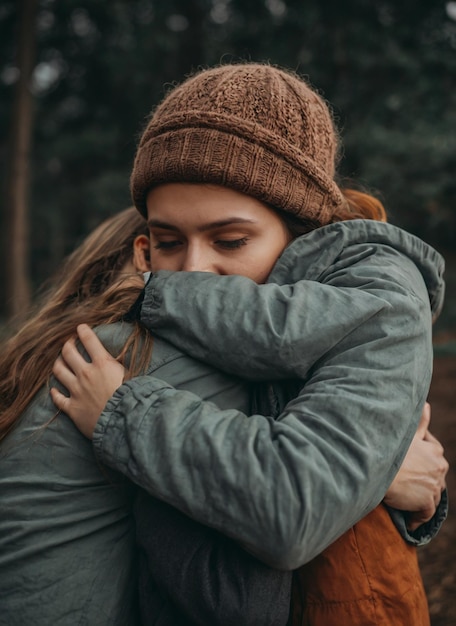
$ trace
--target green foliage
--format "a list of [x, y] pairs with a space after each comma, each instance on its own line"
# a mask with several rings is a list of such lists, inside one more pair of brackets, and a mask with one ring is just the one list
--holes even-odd
[[[456, 167], [456, 21], [449, 16], [455, 4], [434, 0], [392, 2], [292, 0], [98, 0], [39, 0], [37, 23], [38, 54], [34, 88], [36, 99], [31, 206], [31, 265], [35, 284], [42, 281], [59, 261], [97, 221], [129, 204], [128, 180], [137, 137], [151, 108], [161, 99], [167, 87], [199, 67], [240, 59], [263, 60], [290, 67], [309, 77], [334, 106], [345, 144], [341, 173], [381, 192], [393, 221], [443, 246], [456, 243], [455, 175]], [[0, 158], [6, 172], [8, 162], [7, 136], [14, 83], [16, 1], [5, 0], [0, 10]]]

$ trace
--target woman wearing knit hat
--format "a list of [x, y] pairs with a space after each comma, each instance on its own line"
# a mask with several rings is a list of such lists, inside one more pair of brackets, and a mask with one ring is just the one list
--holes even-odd
[[[334, 179], [338, 140], [327, 105], [302, 79], [268, 65], [240, 64], [203, 71], [170, 92], [153, 115], [141, 139], [130, 183], [136, 206], [149, 220], [150, 242], [141, 243], [149, 252], [154, 273], [147, 286], [140, 318], [159, 335], [176, 342], [195, 357], [252, 380], [286, 380], [263, 388], [255, 414], [248, 419], [236, 411], [218, 411], [214, 406], [151, 377], [134, 379], [122, 384], [124, 373], [105, 353], [89, 329], [82, 327], [79, 333], [93, 361], [87, 365], [68, 343], [53, 370], [70, 392], [70, 399], [53, 389], [53, 399], [93, 441], [99, 459], [121, 471], [156, 496], [235, 539], [270, 566], [300, 570], [295, 579], [293, 618], [295, 624], [429, 624], [426, 602], [413, 549], [402, 542], [383, 506], [379, 507], [413, 437], [429, 387], [432, 364], [431, 323], [442, 307], [442, 257], [420, 240], [384, 222], [384, 207], [369, 195], [340, 189]], [[434, 530], [428, 524], [409, 534], [403, 517], [390, 513], [409, 543], [426, 542]], [[440, 498], [443, 477], [428, 501], [419, 505], [417, 521], [429, 521]], [[412, 509], [402, 494], [399, 508]], [[396, 506], [394, 488], [386, 501]]]

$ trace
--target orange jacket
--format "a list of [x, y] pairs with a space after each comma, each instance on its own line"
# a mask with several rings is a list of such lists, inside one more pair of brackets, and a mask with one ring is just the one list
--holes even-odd
[[428, 605], [418, 564], [416, 548], [406, 543], [398, 533], [386, 509], [381, 505], [360, 521], [317, 557], [294, 573], [292, 595], [291, 626], [430, 626]]

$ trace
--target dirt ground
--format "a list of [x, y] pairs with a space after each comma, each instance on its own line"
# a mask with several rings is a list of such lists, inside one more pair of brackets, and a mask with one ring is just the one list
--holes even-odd
[[430, 400], [432, 408], [431, 430], [439, 439], [445, 447], [445, 453], [450, 465], [450, 469], [448, 477], [448, 486], [450, 505], [450, 514], [437, 537], [428, 545], [419, 549], [419, 555], [424, 582], [428, 597], [432, 626], [456, 626], [456, 507], [456, 459], [456, 356], [440, 356], [435, 358], [433, 382], [431, 387]]

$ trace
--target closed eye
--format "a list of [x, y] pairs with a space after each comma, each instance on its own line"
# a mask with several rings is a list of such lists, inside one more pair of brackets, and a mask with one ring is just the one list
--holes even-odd
[[216, 245], [217, 245], [225, 249], [230, 250], [239, 248], [247, 244], [249, 238], [248, 237], [244, 237], [242, 238], [231, 240], [217, 240], [215, 241]]
[[178, 240], [171, 240], [169, 241], [159, 241], [155, 243], [153, 247], [156, 249], [170, 250], [182, 244], [182, 242]]

